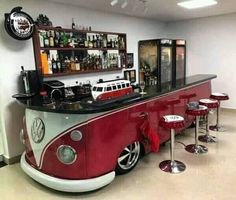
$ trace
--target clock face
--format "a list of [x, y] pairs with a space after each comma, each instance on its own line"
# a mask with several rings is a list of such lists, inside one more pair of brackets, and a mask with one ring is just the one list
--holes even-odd
[[27, 14], [23, 12], [19, 11], [21, 12], [16, 12], [10, 13], [7, 17], [5, 21], [5, 25], [6, 29], [10, 36], [11, 36], [16, 39], [21, 40], [26, 40], [32, 37], [32, 36], [34, 32], [34, 22], [32, 18]]

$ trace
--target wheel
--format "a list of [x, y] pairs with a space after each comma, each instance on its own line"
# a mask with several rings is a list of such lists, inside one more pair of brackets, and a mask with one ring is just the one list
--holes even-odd
[[122, 152], [117, 160], [116, 173], [119, 174], [123, 174], [127, 173], [133, 169], [136, 165], [138, 162], [140, 155], [141, 150], [140, 143], [137, 141], [133, 143], [124, 148]]

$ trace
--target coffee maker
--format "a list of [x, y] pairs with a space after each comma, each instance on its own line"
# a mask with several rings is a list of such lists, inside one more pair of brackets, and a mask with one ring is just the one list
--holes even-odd
[[37, 70], [24, 70], [24, 68], [25, 67], [21, 66], [22, 71], [21, 72], [21, 78], [23, 82], [24, 93], [26, 94], [30, 94], [34, 95], [35, 94], [39, 94], [40, 88], [41, 90], [41, 85], [40, 78], [38, 74]]

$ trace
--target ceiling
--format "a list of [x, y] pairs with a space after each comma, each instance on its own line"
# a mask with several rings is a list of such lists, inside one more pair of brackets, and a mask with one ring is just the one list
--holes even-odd
[[[188, 10], [181, 7], [177, 6], [177, 2], [183, 1], [181, 0], [147, 0], [147, 12], [145, 13], [145, 9], [143, 3], [138, 0], [128, 0], [128, 4], [123, 10], [121, 7], [122, 3], [126, 0], [119, 0], [119, 3], [114, 6], [110, 5], [111, 0], [67, 0], [65, 4], [69, 4], [91, 9], [106, 12], [115, 13], [132, 16], [153, 19], [166, 22], [197, 18], [204, 17], [233, 13], [236, 12], [236, 0], [217, 0], [218, 4], [214, 6], [196, 9], [194, 10]], [[58, 3], [65, 3], [65, 0], [49, 0]], [[134, 7], [135, 3], [137, 5], [136, 10]]]

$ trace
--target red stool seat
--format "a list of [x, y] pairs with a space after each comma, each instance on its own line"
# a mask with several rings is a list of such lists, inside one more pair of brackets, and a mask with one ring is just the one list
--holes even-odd
[[199, 102], [199, 104], [207, 107], [211, 109], [218, 108], [219, 107], [219, 103], [218, 100], [210, 99], [200, 99]]
[[214, 99], [220, 101], [224, 100], [228, 100], [229, 98], [228, 94], [222, 93], [212, 93], [210, 96], [211, 99]]
[[185, 126], [184, 118], [180, 116], [176, 115], [167, 115], [163, 116], [160, 120], [159, 125], [165, 128], [171, 129], [175, 129], [182, 128]]
[[186, 112], [188, 115], [197, 116], [203, 116], [208, 114], [208, 108], [206, 106], [200, 105], [199, 104], [198, 108], [190, 109], [189, 107], [186, 111]]

